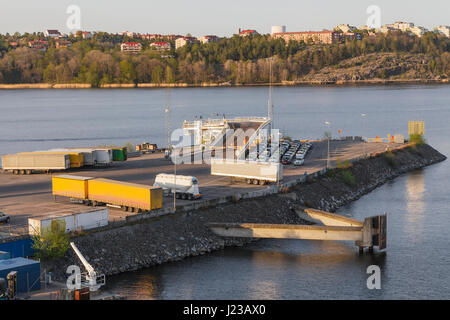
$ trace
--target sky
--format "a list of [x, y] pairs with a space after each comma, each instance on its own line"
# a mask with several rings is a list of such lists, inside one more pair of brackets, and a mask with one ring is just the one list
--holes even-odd
[[271, 25], [287, 25], [287, 31], [304, 31], [330, 29], [342, 23], [358, 26], [365, 25], [369, 16], [366, 10], [371, 5], [376, 5], [380, 8], [381, 24], [392, 23], [396, 21], [407, 21], [431, 29], [438, 25], [450, 25], [450, 0], [444, 0], [282, 0], [229, 0], [225, 1], [211, 0], [125, 0], [0, 0], [0, 33], [29, 32], [42, 32], [46, 29], [58, 29], [66, 34], [72, 30], [67, 27], [67, 21], [71, 15], [66, 13], [68, 6], [77, 5], [80, 10], [80, 26], [82, 30], [115, 32], [131, 31], [139, 33], [176, 34], [199, 36], [210, 34], [221, 36], [230, 36], [240, 29], [255, 29], [260, 33], [270, 33]]

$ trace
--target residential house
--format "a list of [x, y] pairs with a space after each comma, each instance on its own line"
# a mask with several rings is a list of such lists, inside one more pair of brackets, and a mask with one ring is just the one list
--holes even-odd
[[124, 32], [119, 33], [120, 36], [127, 36], [131, 38], [134, 38], [135, 37], [135, 33], [133, 32], [126, 31]]
[[45, 51], [48, 49], [48, 41], [45, 41], [39, 40], [37, 41], [29, 41], [28, 44], [29, 47], [36, 50]]
[[445, 35], [446, 37], [450, 37], [450, 26], [441, 25], [441, 26], [435, 28], [435, 30], [441, 34]]
[[67, 48], [71, 46], [73, 44], [69, 41], [65, 40], [57, 40], [55, 44], [56, 48]]
[[138, 53], [142, 50], [142, 46], [140, 43], [134, 42], [126, 42], [121, 44], [121, 51], [125, 53], [135, 54]]
[[90, 32], [82, 32], [82, 38], [86, 40], [91, 39], [92, 37], [92, 33]]
[[194, 37], [180, 37], [182, 38], [177, 38], [175, 41], [175, 49], [178, 49], [184, 46], [188, 43], [194, 43], [197, 39]]
[[215, 42], [218, 41], [219, 38], [217, 36], [213, 35], [205, 35], [207, 36], [200, 37], [198, 40], [203, 44], [211, 42]]
[[281, 38], [285, 40], [285, 42], [294, 41], [302, 41], [306, 43], [310, 41], [314, 43], [327, 44], [331, 44], [340, 42], [341, 38], [340, 33], [334, 31], [330, 31], [324, 30], [326, 31], [316, 31], [298, 32], [294, 32], [276, 33], [271, 36], [277, 38]]
[[248, 36], [257, 35], [258, 33], [257, 31], [252, 29], [244, 30], [239, 29], [239, 36], [244, 37]]
[[150, 44], [150, 47], [159, 51], [167, 51], [171, 49], [171, 45], [170, 43], [166, 41], [161, 41], [163, 42], [155, 42]]
[[57, 38], [62, 37], [62, 34], [57, 30], [52, 30], [48, 29], [50, 30], [45, 30], [44, 35], [45, 37], [50, 38]]
[[337, 29], [343, 32], [344, 33], [348, 33], [352, 32], [357, 29], [355, 26], [351, 26], [347, 24], [341, 24], [335, 27], [335, 29]]

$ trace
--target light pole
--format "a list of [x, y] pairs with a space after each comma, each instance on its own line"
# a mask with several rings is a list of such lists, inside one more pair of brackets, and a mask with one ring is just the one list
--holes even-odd
[[[168, 151], [167, 156], [168, 160], [170, 159], [172, 154], [173, 148], [171, 141], [171, 111], [170, 113], [171, 96], [170, 87], [168, 87], [167, 94], [167, 107], [166, 111], [167, 115], [168, 138]], [[174, 157], [174, 177], [173, 208], [174, 212], [176, 212], [176, 161], [177, 163], [176, 151]]]
[[[363, 135], [365, 135], [366, 134], [365, 129], [366, 126], [365, 125], [366, 114], [362, 113], [364, 114], [361, 114], [363, 122]], [[365, 142], [363, 137], [363, 156], [366, 157], [366, 147]]]
[[330, 167], [330, 141], [331, 131], [330, 127], [331, 123], [327, 121], [325, 123], [328, 127], [328, 144], [327, 161], [327, 169], [331, 168]]

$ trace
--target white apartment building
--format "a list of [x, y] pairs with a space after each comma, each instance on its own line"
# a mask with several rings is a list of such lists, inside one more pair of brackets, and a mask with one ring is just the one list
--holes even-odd
[[347, 33], [352, 32], [357, 29], [355, 26], [351, 26], [347, 24], [341, 24], [335, 27], [337, 28], [334, 29], [338, 29], [340, 30], [344, 33]]
[[441, 26], [435, 28], [435, 30], [444, 35], [447, 37], [450, 37], [450, 26], [441, 25]]
[[175, 49], [176, 49], [180, 48], [184, 46], [188, 43], [194, 43], [196, 40], [196, 38], [192, 37], [182, 37], [175, 40]]
[[205, 44], [211, 42], [216, 42], [218, 39], [218, 37], [214, 35], [208, 35], [204, 36], [197, 39], [203, 44]]

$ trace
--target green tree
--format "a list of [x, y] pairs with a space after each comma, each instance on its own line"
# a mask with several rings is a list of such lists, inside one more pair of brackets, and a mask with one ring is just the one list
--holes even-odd
[[46, 228], [39, 233], [32, 236], [32, 248], [36, 250], [36, 256], [41, 259], [45, 260], [49, 260], [57, 258], [63, 257], [69, 248], [69, 236], [66, 232], [66, 225], [64, 220], [53, 220], [50, 226]]

